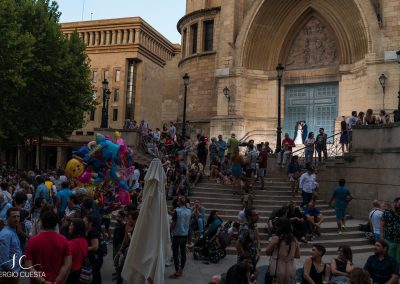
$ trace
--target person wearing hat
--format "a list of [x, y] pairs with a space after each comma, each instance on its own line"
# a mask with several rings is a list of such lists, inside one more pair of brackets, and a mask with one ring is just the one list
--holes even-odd
[[230, 157], [235, 153], [235, 150], [239, 148], [239, 142], [236, 138], [236, 137], [235, 133], [232, 133], [230, 138], [228, 139], [227, 144], [227, 156]]

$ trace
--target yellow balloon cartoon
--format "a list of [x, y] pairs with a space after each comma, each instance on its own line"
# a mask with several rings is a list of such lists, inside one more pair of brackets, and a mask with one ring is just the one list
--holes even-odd
[[83, 162], [77, 159], [73, 158], [74, 159], [69, 160], [66, 166], [65, 171], [67, 177], [72, 178], [76, 178], [80, 176], [81, 176], [84, 171], [84, 167]]
[[121, 139], [121, 133], [119, 131], [115, 131], [114, 134], [115, 139], [118, 140], [120, 137]]

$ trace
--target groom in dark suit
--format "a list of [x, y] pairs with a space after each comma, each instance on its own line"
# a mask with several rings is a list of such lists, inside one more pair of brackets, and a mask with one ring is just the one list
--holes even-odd
[[303, 132], [302, 135], [303, 143], [307, 138], [308, 132], [308, 128], [306, 122], [307, 121], [302, 121], [302, 128]]

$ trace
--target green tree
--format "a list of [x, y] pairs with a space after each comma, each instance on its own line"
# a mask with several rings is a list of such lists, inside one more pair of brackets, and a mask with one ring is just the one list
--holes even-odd
[[[10, 117], [13, 123], [14, 129], [19, 130], [12, 135], [23, 141], [35, 139], [41, 143], [43, 137], [66, 139], [73, 131], [83, 126], [85, 114], [95, 107], [91, 83], [89, 61], [85, 51], [85, 47], [75, 31], [69, 39], [64, 36], [58, 23], [60, 14], [56, 2], [47, 0], [6, 0], [16, 6], [16, 12], [21, 30], [33, 38], [29, 56], [25, 56], [31, 60], [19, 70], [18, 74], [22, 81], [16, 88], [16, 93], [6, 105], [14, 110], [16, 115]], [[13, 137], [7, 134], [6, 140], [10, 142]]]
[[0, 3], [0, 89], [2, 93], [0, 96], [0, 111], [1, 115], [0, 124], [0, 142], [7, 140], [12, 140], [16, 143], [16, 135], [12, 135], [17, 129], [14, 122], [19, 112], [19, 108], [14, 104], [19, 92], [26, 84], [26, 80], [22, 73], [28, 68], [32, 58], [32, 52], [34, 41], [33, 36], [23, 29], [20, 19], [20, 15], [17, 8], [17, 3], [13, 0], [2, 0]]

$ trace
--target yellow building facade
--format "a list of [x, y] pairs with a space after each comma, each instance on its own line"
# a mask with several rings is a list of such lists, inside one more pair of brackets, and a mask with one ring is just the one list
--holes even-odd
[[[278, 90], [276, 66], [281, 63], [285, 68], [282, 83], [282, 130], [293, 137], [295, 122], [306, 119], [309, 131], [316, 131], [322, 126], [329, 135], [336, 133], [343, 116], [349, 116], [353, 110], [364, 112], [371, 107], [376, 113], [383, 109], [390, 113], [397, 108], [400, 73], [400, 67], [396, 60], [396, 51], [400, 49], [400, 2], [396, 0], [306, 0], [302, 1], [284, 0], [186, 0], [186, 13], [176, 25], [182, 36], [182, 55], [179, 65], [182, 74], [187, 72], [190, 77], [187, 108], [187, 118], [196, 131], [215, 136], [222, 133], [226, 138], [232, 131], [240, 138], [271, 142], [275, 145], [278, 110]], [[386, 76], [385, 97], [378, 79], [382, 73]], [[180, 99], [179, 114], [184, 106]], [[224, 95], [224, 87], [230, 92]]]
[[[88, 113], [83, 128], [74, 131], [67, 141], [45, 139], [41, 153], [40, 168], [63, 168], [66, 162], [71, 156], [73, 150], [94, 139], [95, 132], [101, 125], [103, 101], [103, 91], [102, 82], [107, 78], [110, 93], [108, 103], [108, 127], [114, 129], [123, 129], [127, 120], [136, 120], [138, 124], [144, 119], [152, 128], [161, 127], [163, 121], [176, 121], [178, 106], [177, 98], [181, 80], [178, 68], [181, 48], [179, 44], [173, 44], [140, 17], [76, 22], [60, 24], [64, 35], [68, 38], [75, 30], [84, 43], [89, 60], [93, 90], [93, 95], [98, 103], [95, 111]], [[23, 166], [25, 157], [21, 153], [19, 165]], [[36, 152], [36, 166], [38, 167], [39, 160]]]

